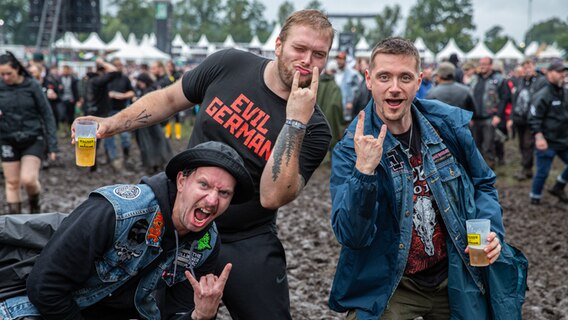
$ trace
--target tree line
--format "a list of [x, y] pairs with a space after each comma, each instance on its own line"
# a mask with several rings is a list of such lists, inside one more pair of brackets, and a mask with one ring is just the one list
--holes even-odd
[[[377, 14], [371, 23], [365, 23], [359, 19], [349, 19], [339, 31], [354, 32], [357, 38], [364, 37], [371, 44], [389, 36], [402, 36], [410, 39], [423, 38], [428, 48], [436, 52], [442, 49], [450, 38], [454, 38], [458, 46], [466, 52], [473, 48], [478, 39], [473, 36], [477, 26], [473, 23], [473, 11], [472, 0], [416, 0], [415, 5], [411, 7], [408, 17], [403, 21], [399, 4], [387, 6]], [[260, 0], [179, 0], [173, 2], [171, 25], [172, 35], [180, 34], [185, 42], [196, 42], [203, 33], [211, 42], [223, 42], [230, 33], [236, 42], [249, 42], [255, 34], [262, 42], [266, 41], [276, 23], [282, 24], [287, 16], [292, 12], [304, 8], [296, 8], [292, 1], [283, 1], [277, 10], [277, 16], [271, 22], [264, 17], [265, 5]], [[132, 33], [139, 38], [154, 31], [155, 3], [151, 0], [108, 0], [101, 16], [101, 38], [108, 43], [118, 30], [125, 36]], [[4, 20], [3, 34], [5, 43], [31, 45], [35, 44], [35, 34], [30, 34], [28, 26], [30, 0], [1, 0], [0, 5], [0, 19]], [[550, 44], [556, 42], [558, 46], [568, 52], [568, 15], [565, 19], [555, 18], [533, 24], [525, 35], [524, 42], [528, 44], [533, 41]], [[503, 33], [503, 28], [497, 24], [485, 32], [485, 44], [495, 53], [512, 37]], [[313, 0], [305, 7], [326, 11], [321, 1]], [[88, 34], [79, 34], [79, 39], [84, 40]]]

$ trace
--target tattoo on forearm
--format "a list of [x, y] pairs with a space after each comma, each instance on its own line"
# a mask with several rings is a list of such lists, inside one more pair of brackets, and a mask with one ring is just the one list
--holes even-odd
[[285, 125], [279, 135], [273, 151], [274, 163], [272, 170], [272, 177], [273, 181], [276, 181], [282, 171], [283, 159], [285, 156], [285, 166], [289, 165], [291, 159], [294, 153], [298, 153], [303, 141], [305, 130], [303, 130], [286, 125]]
[[151, 118], [151, 114], [147, 113], [147, 111], [145, 108], [135, 119], [135, 121], [145, 124], [147, 124], [149, 121], [150, 116]]
[[129, 129], [132, 125], [132, 121], [131, 120], [127, 120], [125, 123], [125, 129]]

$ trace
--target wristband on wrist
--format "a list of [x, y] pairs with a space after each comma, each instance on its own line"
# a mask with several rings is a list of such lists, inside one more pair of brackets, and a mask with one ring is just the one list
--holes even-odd
[[301, 122], [297, 120], [291, 119], [286, 119], [285, 124], [297, 129], [302, 130], [306, 130], [307, 126]]

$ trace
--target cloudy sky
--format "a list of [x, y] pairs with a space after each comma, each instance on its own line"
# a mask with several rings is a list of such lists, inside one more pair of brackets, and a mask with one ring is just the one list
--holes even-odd
[[[552, 17], [557, 17], [565, 21], [568, 17], [568, 0], [472, 0], [474, 11], [474, 23], [477, 27], [475, 37], [482, 37], [485, 32], [495, 25], [502, 26], [506, 35], [510, 35], [518, 42], [522, 41], [528, 28], [529, 18], [529, 1], [531, 5], [531, 25], [540, 22], [547, 20]], [[325, 10], [330, 14], [343, 13], [381, 13], [386, 5], [392, 6], [397, 2], [400, 6], [404, 22], [411, 8], [418, 0], [381, 1], [377, 0], [319, 0]], [[266, 17], [269, 21], [275, 20], [278, 8], [284, 1], [280, 0], [260, 0], [267, 6]], [[311, 0], [292, 0], [296, 9], [303, 9]], [[403, 29], [403, 23], [399, 23], [399, 30]], [[331, 21], [338, 24], [342, 21]]]

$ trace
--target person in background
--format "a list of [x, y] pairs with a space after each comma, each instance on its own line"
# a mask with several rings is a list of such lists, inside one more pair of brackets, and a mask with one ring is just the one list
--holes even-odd
[[534, 148], [534, 137], [531, 131], [529, 121], [530, 103], [534, 94], [547, 85], [548, 82], [544, 76], [536, 72], [534, 63], [530, 58], [522, 62], [521, 66], [524, 76], [518, 79], [516, 89], [513, 98], [511, 117], [507, 124], [509, 130], [516, 133], [519, 140], [519, 150], [521, 154], [521, 167], [519, 171], [515, 173], [514, 177], [520, 181], [533, 178]]
[[337, 54], [335, 59], [338, 67], [335, 76], [335, 81], [341, 90], [344, 119], [345, 123], [351, 121], [353, 105], [353, 100], [357, 89], [362, 79], [358, 72], [349, 65], [347, 61], [347, 56], [346, 52], [342, 51]]
[[[174, 115], [174, 134], [176, 140], [180, 140], [182, 136], [182, 121], [184, 117], [185, 111], [182, 111]], [[172, 83], [178, 80], [182, 75], [182, 74], [176, 67], [173, 61], [169, 60], [166, 64], [166, 71], [169, 76]], [[170, 132], [168, 138], [171, 136], [171, 124], [169, 120], [166, 126]]]
[[448, 61], [453, 64], [455, 68], [455, 72], [454, 79], [457, 83], [464, 83], [464, 71], [461, 67], [459, 63], [459, 58], [457, 54], [456, 53], [452, 53], [451, 55], [450, 53], [449, 59]]
[[[124, 74], [123, 65], [119, 58], [115, 58], [111, 60], [111, 64], [120, 72], [119, 76], [112, 79], [107, 85], [108, 93], [110, 100], [110, 110], [107, 116], [111, 116], [119, 112], [128, 106], [135, 95], [130, 79]], [[123, 157], [122, 161], [119, 157], [116, 146], [114, 136], [103, 140], [105, 150], [111, 165], [117, 171], [122, 169], [122, 167], [127, 165], [128, 159], [130, 154], [131, 140], [131, 136], [129, 132], [124, 132], [119, 135], [121, 143]]]
[[43, 157], [47, 149], [49, 160], [56, 161], [57, 144], [56, 125], [53, 112], [39, 83], [33, 78], [12, 53], [8, 52], [0, 56], [0, 154], [5, 183], [7, 214], [18, 214], [22, 212], [22, 203], [21, 188], [25, 189], [28, 197], [30, 213], [39, 213], [41, 209], [40, 203], [41, 185], [39, 179], [39, 174]]
[[63, 106], [64, 113], [62, 119], [64, 123], [71, 127], [75, 117], [75, 110], [76, 106], [80, 99], [79, 92], [79, 81], [73, 73], [73, 71], [69, 65], [62, 65], [62, 73], [60, 78], [61, 88], [62, 86], [61, 94], [61, 98]]
[[[346, 319], [458, 319], [473, 320], [499, 318], [520, 319], [525, 292], [520, 285], [526, 282], [526, 259], [520, 258], [518, 266], [504, 259], [502, 248], [510, 255], [509, 246], [502, 247], [505, 234], [502, 219], [502, 210], [494, 184], [497, 177], [484, 161], [476, 146], [468, 126], [471, 113], [436, 101], [414, 99], [422, 80], [419, 52], [410, 40], [394, 37], [379, 42], [372, 50], [370, 66], [366, 75], [367, 86], [372, 91], [373, 99], [351, 124], [333, 152], [330, 186], [332, 201], [331, 224], [336, 237], [342, 247], [328, 303], [333, 311], [348, 313]], [[485, 269], [471, 267], [469, 261], [466, 228], [466, 219], [485, 218], [491, 220], [491, 228], [484, 251], [491, 265]], [[519, 296], [510, 293], [511, 286], [519, 290]]]
[[479, 72], [472, 79], [469, 84], [475, 104], [475, 111], [473, 117], [473, 124], [472, 131], [476, 142], [485, 160], [492, 169], [497, 165], [496, 145], [496, 132], [497, 128], [501, 122], [506, 123], [505, 114], [506, 105], [510, 102], [511, 96], [509, 88], [505, 80], [500, 73], [493, 71], [493, 60], [489, 57], [480, 58], [479, 65]]
[[367, 57], [359, 59], [359, 71], [363, 79], [360, 83], [359, 87], [357, 88], [353, 102], [353, 108], [352, 119], [355, 119], [359, 112], [364, 109], [368, 102], [372, 97], [371, 93], [368, 89], [366, 85], [366, 81], [364, 79], [365, 73], [369, 66], [369, 59]]
[[[167, 162], [173, 155], [169, 140], [165, 138], [161, 124], [154, 124], [147, 127], [136, 129], [134, 133], [137, 143], [139, 147], [142, 165], [145, 171], [149, 174], [154, 174], [162, 169]], [[148, 93], [155, 90], [153, 80], [147, 73], [140, 73], [136, 79], [136, 96], [133, 101], [137, 100]]]
[[11, 297], [0, 302], [0, 319], [17, 319], [40, 316], [47, 319], [214, 319], [232, 266], [229, 262], [217, 276], [214, 271], [220, 248], [220, 241], [214, 220], [225, 213], [230, 203], [239, 204], [252, 198], [254, 188], [252, 180], [237, 152], [228, 146], [219, 142], [210, 141], [181, 152], [169, 162], [164, 172], [151, 177], [144, 177], [139, 184], [123, 184], [101, 187], [90, 193], [88, 198], [57, 225], [53, 234], [37, 257], [27, 278], [25, 295]]
[[472, 79], [476, 73], [476, 65], [472, 62], [465, 62], [463, 66], [463, 73], [464, 71], [463, 78], [463, 84], [469, 86], [470, 83]]
[[[87, 74], [88, 79], [87, 82], [87, 90], [85, 100], [85, 115], [91, 115], [101, 117], [107, 117], [110, 111], [110, 99], [108, 85], [113, 79], [118, 78], [122, 75], [121, 71], [116, 68], [113, 64], [107, 62], [102, 59], [96, 59], [96, 72]], [[95, 161], [95, 165], [88, 169], [92, 172], [97, 171], [98, 161]], [[100, 143], [97, 143], [95, 148], [99, 149]], [[121, 169], [115, 165], [113, 169], [117, 170]]]
[[553, 160], [557, 156], [564, 162], [565, 166], [552, 188], [547, 191], [564, 203], [568, 203], [568, 198], [564, 190], [568, 180], [568, 131], [566, 127], [568, 123], [568, 89], [563, 86], [568, 68], [561, 60], [555, 60], [548, 65], [546, 76], [548, 83], [535, 94], [531, 101], [529, 120], [531, 131], [534, 136], [535, 142], [536, 173], [533, 179], [530, 193], [531, 203], [536, 205], [540, 204], [542, 190], [548, 177]]
[[172, 85], [144, 96], [128, 108], [110, 118], [88, 117], [99, 123], [97, 134], [99, 138], [157, 123], [180, 111], [200, 105], [195, 124], [189, 143], [190, 147], [205, 141], [220, 141], [230, 145], [241, 154], [255, 183], [255, 196], [251, 201], [237, 206], [230, 206], [228, 213], [216, 221], [223, 241], [220, 256], [219, 267], [229, 262], [233, 263], [233, 269], [223, 294], [223, 301], [233, 319], [262, 320], [291, 319], [285, 251], [277, 234], [276, 220], [278, 208], [294, 200], [301, 192], [326, 155], [331, 137], [329, 126], [316, 102], [320, 71], [326, 65], [335, 32], [326, 15], [317, 10], [307, 9], [292, 13], [286, 20], [275, 42], [275, 59], [271, 60], [254, 54], [234, 49], [221, 50], [211, 55]]
[[428, 92], [426, 96], [427, 99], [435, 99], [446, 103], [450, 105], [459, 107], [465, 110], [473, 112], [474, 108], [473, 98], [468, 87], [460, 83], [456, 82], [454, 78], [455, 74], [455, 69], [454, 65], [448, 62], [441, 62], [436, 71], [437, 78], [437, 85]]
[[330, 126], [331, 134], [330, 151], [341, 137], [342, 131], [344, 127], [343, 122], [343, 112], [341, 91], [334, 78], [334, 72], [337, 67], [334, 60], [330, 60], [324, 71], [320, 77], [319, 82], [316, 102], [321, 108]]
[[421, 84], [419, 89], [416, 95], [416, 97], [421, 99], [426, 98], [426, 94], [431, 90], [434, 84], [433, 75], [433, 70], [431, 66], [428, 66], [424, 68], [422, 72], [423, 76]]

